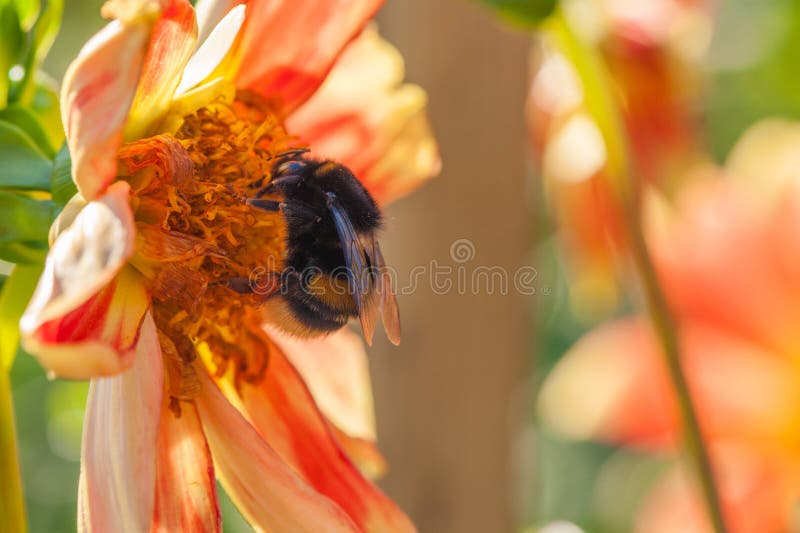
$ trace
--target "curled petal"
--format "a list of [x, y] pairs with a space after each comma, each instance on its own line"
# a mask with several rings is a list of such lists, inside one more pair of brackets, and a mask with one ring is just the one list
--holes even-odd
[[361, 529], [366, 532], [397, 531], [415, 531], [414, 526], [401, 510], [376, 487], [363, 477], [339, 446], [300, 376], [281, 352], [276, 348], [269, 351], [269, 366], [263, 381], [257, 385], [242, 384], [240, 393], [243, 406], [254, 426], [266, 441], [272, 445], [282, 458], [299, 472], [320, 492], [341, 506]]
[[160, 348], [153, 320], [149, 313], [143, 324], [133, 366], [127, 371], [116, 376], [91, 380], [83, 436], [78, 503], [78, 529], [81, 533], [118, 531], [122, 533], [148, 531], [153, 516], [156, 473], [157, 434], [163, 394], [163, 374]]
[[344, 47], [362, 30], [367, 20], [373, 16], [383, 2], [379, 0], [258, 0], [248, 3], [245, 27], [242, 44], [240, 65], [236, 83], [238, 87], [249, 89], [280, 102], [287, 113], [304, 102], [321, 84]]
[[329, 427], [336, 441], [341, 448], [359, 469], [363, 475], [372, 480], [378, 479], [385, 475], [388, 469], [388, 465], [386, 460], [378, 448], [376, 441], [372, 440], [349, 436], [331, 423]]
[[153, 134], [152, 127], [156, 125], [167, 110], [181, 78], [183, 70], [195, 48], [197, 33], [197, 26], [193, 8], [187, 0], [168, 0], [160, 17], [154, 25], [135, 96], [124, 132], [125, 140], [134, 140]]
[[103, 192], [116, 175], [116, 154], [122, 139], [122, 133], [136, 90], [144, 62], [151, 25], [146, 19], [135, 19], [125, 23], [114, 20], [87, 42], [65, 75], [61, 95], [62, 120], [72, 160], [72, 176], [81, 194], [88, 200], [93, 200]]
[[286, 121], [288, 129], [313, 147], [315, 153], [340, 161], [351, 169], [367, 187], [380, 203], [386, 203], [408, 192], [439, 172], [440, 162], [437, 147], [426, 116], [427, 97], [422, 89], [413, 85], [401, 85], [404, 73], [403, 61], [397, 50], [381, 38], [374, 27], [369, 27], [349, 45], [320, 89]]
[[196, 401], [198, 409], [214, 459], [217, 475], [238, 508], [256, 529], [278, 533], [317, 532], [357, 532], [357, 527], [342, 509], [312, 488], [296, 474], [258, 434], [255, 430], [225, 398], [203, 368], [199, 368], [198, 373], [201, 379], [202, 391]]
[[116, 373], [130, 366], [143, 317], [149, 305], [149, 298], [138, 274], [131, 269], [123, 268], [134, 249], [134, 226], [128, 198], [128, 185], [120, 182], [111, 186], [103, 197], [86, 205], [75, 218], [72, 224], [58, 236], [49, 253], [43, 273], [36, 290], [20, 322], [23, 343], [27, 350], [37, 356], [46, 368], [58, 375], [70, 378], [83, 378]]
[[201, 425], [196, 406], [192, 402], [180, 403], [181, 412], [179, 418], [170, 409], [162, 408], [158, 435], [157, 456], [157, 473], [155, 507], [151, 532], [167, 533], [185, 531], [200, 533], [219, 532], [222, 527], [220, 510], [217, 498], [216, 482], [211, 455]]

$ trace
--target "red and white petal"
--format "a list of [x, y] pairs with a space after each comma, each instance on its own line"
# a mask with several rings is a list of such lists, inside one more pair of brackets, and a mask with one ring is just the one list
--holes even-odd
[[157, 436], [163, 393], [163, 365], [154, 321], [149, 313], [144, 322], [136, 351], [135, 362], [129, 370], [116, 376], [91, 380], [84, 425], [78, 503], [78, 529], [81, 533], [96, 532], [140, 532], [149, 530], [153, 515], [156, 474]]
[[358, 528], [340, 507], [308, 485], [262, 438], [256, 431], [225, 398], [203, 368], [198, 368], [202, 390], [196, 402], [214, 460], [217, 475], [236, 506], [255, 528], [277, 533], [356, 532]]
[[157, 473], [155, 499], [155, 507], [151, 532], [171, 533], [181, 531], [200, 533], [218, 532], [222, 530], [221, 514], [217, 497], [216, 480], [211, 455], [195, 405], [189, 402], [180, 403], [181, 412], [178, 418], [169, 408], [162, 408], [157, 447]]
[[378, 10], [384, 0], [257, 0], [247, 4], [247, 12], [236, 86], [249, 89], [280, 102], [284, 111], [291, 111], [307, 100], [323, 81], [346, 44], [361, 32], [365, 24]]
[[116, 176], [116, 153], [122, 141], [122, 133], [136, 90], [144, 62], [151, 25], [146, 19], [135, 19], [128, 22], [113, 21], [87, 42], [65, 75], [60, 98], [63, 124], [72, 160], [72, 176], [81, 194], [88, 200], [97, 199]]
[[302, 377], [319, 409], [331, 423], [349, 436], [374, 441], [376, 437], [375, 420], [372, 391], [367, 354], [360, 336], [347, 329], [342, 329], [327, 336], [305, 339], [290, 336], [270, 326], [267, 331], [271, 339], [275, 342]]
[[369, 27], [348, 46], [324, 83], [316, 93], [287, 119], [287, 128], [311, 146], [315, 153], [342, 162], [354, 172], [381, 204], [386, 203], [408, 192], [439, 172], [440, 164], [437, 147], [426, 116], [427, 97], [424, 91], [415, 85], [401, 84], [404, 74], [403, 60], [396, 49], [381, 38], [374, 27]]
[[281, 458], [302, 474], [314, 488], [338, 504], [364, 532], [399, 531], [415, 531], [414, 526], [405, 514], [374, 485], [363, 476], [338, 445], [328, 426], [299, 374], [276, 346], [269, 353], [269, 367], [262, 381], [258, 385], [242, 384], [240, 394], [245, 412], [262, 437], [277, 451]]
[[122, 182], [112, 185], [103, 197], [86, 205], [75, 217], [71, 225], [58, 236], [52, 246], [36, 290], [20, 322], [23, 346], [31, 353], [37, 356], [42, 364], [57, 375], [70, 378], [84, 378], [116, 373], [128, 367], [131, 363], [142, 320], [149, 305], [149, 297], [139, 276], [131, 269], [123, 268], [134, 251], [135, 230], [128, 196], [129, 186]]
[[136, 92], [124, 131], [124, 140], [131, 141], [150, 136], [158, 132], [154, 130], [169, 107], [186, 65], [195, 49], [197, 37], [197, 27], [194, 10], [188, 0], [168, 0], [165, 4], [161, 15], [153, 26], [147, 51]]

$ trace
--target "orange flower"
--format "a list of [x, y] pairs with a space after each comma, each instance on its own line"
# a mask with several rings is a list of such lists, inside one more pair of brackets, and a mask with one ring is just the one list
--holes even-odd
[[216, 531], [222, 528], [214, 480], [217, 476], [244, 515], [255, 527], [272, 531], [413, 531], [410, 520], [359, 471], [380, 472], [365, 355], [359, 338], [344, 330], [322, 339], [299, 341], [265, 329], [254, 296], [235, 294], [217, 282], [263, 265], [279, 265], [285, 244], [278, 214], [255, 210], [240, 200], [245, 185], [270, 178], [270, 158], [306, 142], [316, 154], [349, 165], [381, 204], [412, 188], [438, 171], [438, 155], [425, 118], [425, 95], [419, 88], [402, 84], [402, 59], [366, 22], [382, 4], [379, 0], [292, 0], [237, 2], [200, 0], [196, 13], [187, 0], [111, 0], [103, 10], [113, 20], [86, 44], [66, 75], [62, 91], [62, 113], [78, 194], [65, 208], [51, 230], [52, 247], [40, 283], [20, 323], [25, 348], [56, 376], [92, 379], [86, 414], [79, 495], [80, 531]]
[[[705, 168], [682, 194], [674, 212], [653, 197], [647, 204], [647, 235], [661, 283], [677, 316], [685, 371], [709, 447], [729, 529], [737, 533], [790, 531], [800, 496], [800, 457], [797, 452], [800, 435], [800, 372], [798, 324], [800, 317], [800, 257], [800, 181], [796, 170], [800, 161], [800, 125], [774, 121], [754, 126], [736, 146], [723, 172]], [[547, 423], [573, 438], [593, 438], [656, 450], [675, 447], [680, 428], [677, 408], [657, 342], [646, 320], [626, 317], [590, 332], [571, 349], [547, 380], [541, 394], [541, 409]], [[700, 500], [682, 469], [667, 475], [647, 502], [639, 522], [640, 532], [709, 532]]]
[[[582, 318], [593, 319], [607, 315], [618, 304], [617, 281], [621, 253], [627, 246], [619, 194], [620, 181], [640, 180], [668, 190], [687, 167], [699, 160], [700, 136], [699, 121], [694, 111], [700, 83], [699, 64], [710, 37], [709, 1], [652, 0], [648, 2], [594, 0], [563, 5], [563, 19], [588, 50], [580, 51], [566, 42], [556, 27], [546, 25], [533, 52], [533, 73], [526, 110], [531, 147], [538, 158], [548, 200], [553, 209], [569, 262], [573, 311]], [[633, 195], [638, 196], [642, 183], [630, 183]]]

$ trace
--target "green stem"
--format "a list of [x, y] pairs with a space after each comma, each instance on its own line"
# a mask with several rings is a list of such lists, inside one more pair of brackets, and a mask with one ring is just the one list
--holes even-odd
[[725, 533], [726, 529], [711, 463], [703, 438], [681, 360], [676, 324], [657, 276], [641, 227], [641, 218], [636, 209], [627, 209], [627, 224], [631, 243], [631, 251], [642, 281], [651, 320], [657, 336], [661, 345], [673, 388], [676, 394], [684, 428], [683, 438], [685, 449], [698, 479], [710, 522], [715, 533]]
[[27, 529], [23, 492], [18, 459], [13, 407], [9, 377], [6, 369], [0, 366], [0, 473], [0, 518], [3, 531], [10, 533], [24, 533]]

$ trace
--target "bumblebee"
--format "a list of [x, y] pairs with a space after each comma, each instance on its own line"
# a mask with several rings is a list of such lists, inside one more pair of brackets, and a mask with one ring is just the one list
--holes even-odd
[[[306, 150], [295, 150], [281, 156], [273, 166], [272, 179], [246, 201], [251, 207], [281, 213], [286, 225], [286, 254], [282, 272], [269, 272], [274, 282], [264, 296], [262, 307], [266, 319], [291, 334], [299, 336], [315, 336], [339, 330], [352, 318], [358, 318], [366, 341], [371, 345], [379, 314], [389, 340], [396, 345], [400, 340], [400, 322], [396, 299], [376, 235], [382, 225], [381, 212], [373, 198], [348, 168], [331, 160], [317, 160], [307, 157]], [[249, 280], [248, 290], [252, 290], [253, 280]]]

